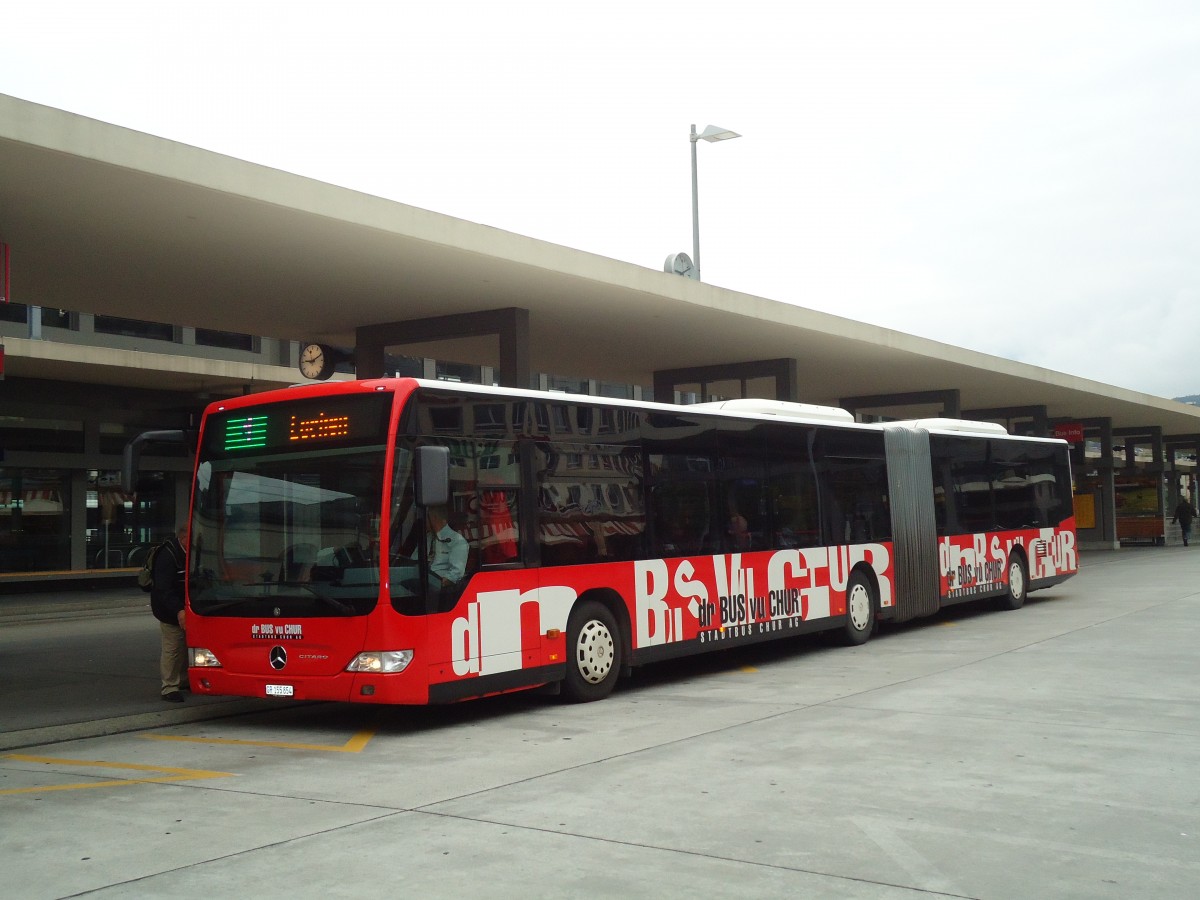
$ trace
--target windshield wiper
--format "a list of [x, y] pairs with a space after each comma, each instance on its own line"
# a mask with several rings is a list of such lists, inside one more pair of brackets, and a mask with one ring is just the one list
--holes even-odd
[[[314, 587], [312, 582], [288, 581], [276, 581], [269, 584], [277, 586], [300, 588], [306, 590], [317, 599], [336, 611], [346, 615], [352, 615], [356, 612], [354, 608], [321, 591]], [[258, 587], [258, 583], [249, 583]]]
[[232, 600], [228, 600], [211, 606], [203, 606], [197, 607], [193, 601], [193, 606], [197, 612], [203, 615], [208, 615], [229, 608], [245, 603], [251, 603], [260, 601], [267, 598], [263, 597], [252, 597], [244, 596]]
[[[245, 582], [240, 587], [249, 588], [280, 587], [301, 588], [309, 592], [314, 598], [330, 608], [344, 615], [356, 615], [355, 608], [314, 588], [310, 582], [281, 581], [267, 582]], [[270, 593], [253, 596], [243, 596], [207, 606], [201, 605], [195, 607], [198, 614], [207, 615], [245, 603], [259, 603], [266, 600], [276, 599]]]

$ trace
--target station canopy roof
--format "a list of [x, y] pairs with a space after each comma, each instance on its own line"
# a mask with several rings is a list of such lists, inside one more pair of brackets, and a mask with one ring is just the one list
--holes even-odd
[[[651, 385], [654, 371], [783, 358], [798, 360], [800, 401], [835, 406], [844, 397], [960, 389], [962, 409], [1045, 405], [1051, 418], [1111, 417], [1115, 427], [1161, 426], [1166, 434], [1200, 433], [1200, 409], [1190, 406], [572, 249], [331, 185], [0, 94], [0, 238], [12, 247], [12, 291], [15, 302], [242, 333], [353, 346], [356, 327], [508, 307], [529, 309], [533, 371]], [[17, 353], [7, 359], [9, 376], [194, 388], [203, 376], [81, 364]], [[403, 347], [404, 354], [496, 365], [499, 352], [494, 338], [467, 338], [455, 342]], [[925, 408], [888, 410], [892, 416], [929, 415]]]

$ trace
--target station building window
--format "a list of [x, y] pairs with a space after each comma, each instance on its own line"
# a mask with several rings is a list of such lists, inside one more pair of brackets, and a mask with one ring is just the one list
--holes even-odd
[[28, 322], [28, 309], [24, 304], [12, 303], [0, 303], [0, 321], [23, 323]]
[[597, 386], [597, 392], [599, 396], [620, 399], [634, 399], [634, 391], [632, 386], [627, 384], [614, 382], [600, 381]]
[[547, 390], [554, 392], [558, 392], [585, 395], [589, 394], [589, 382], [585, 379], [571, 378], [560, 376], [551, 375], [547, 377]]
[[41, 308], [41, 320], [43, 327], [50, 327], [63, 329], [78, 330], [78, 317], [70, 311], [57, 308]]
[[70, 473], [64, 470], [27, 468], [0, 468], [0, 573], [66, 570], [70, 567]]
[[58, 419], [0, 415], [0, 446], [7, 452], [83, 453], [84, 449], [84, 426], [81, 420]]
[[483, 383], [481, 367], [477, 365], [465, 364], [439, 360], [436, 364], [436, 379], [464, 383], [479, 384]]
[[114, 316], [96, 315], [94, 321], [94, 332], [101, 334], [106, 334], [165, 341], [173, 341], [175, 336], [175, 327], [169, 324], [151, 322]]
[[87, 569], [108, 569], [140, 566], [151, 546], [167, 537], [173, 530], [175, 518], [174, 487], [173, 475], [159, 471], [140, 472], [136, 495], [121, 491], [119, 471], [90, 469], [87, 473], [86, 512]]
[[384, 370], [386, 375], [393, 377], [408, 377], [421, 378], [425, 376], [424, 359], [412, 357], [397, 354], [385, 353], [384, 360]]
[[250, 335], [216, 330], [197, 328], [195, 332], [195, 341], [197, 345], [211, 347], [254, 352], [258, 350], [258, 340]]
[[[41, 308], [37, 312], [42, 326], [66, 329], [71, 329], [77, 327], [76, 317], [70, 311], [57, 308]], [[24, 304], [12, 303], [0, 303], [0, 322], [28, 323], [34, 309]]]

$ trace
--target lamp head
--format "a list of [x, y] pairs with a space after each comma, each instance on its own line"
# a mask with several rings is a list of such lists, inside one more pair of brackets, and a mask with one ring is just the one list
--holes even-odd
[[696, 134], [693, 127], [692, 141], [699, 139], [709, 142], [717, 142], [741, 137], [742, 135], [734, 131], [714, 125], [707, 125], [703, 132]]

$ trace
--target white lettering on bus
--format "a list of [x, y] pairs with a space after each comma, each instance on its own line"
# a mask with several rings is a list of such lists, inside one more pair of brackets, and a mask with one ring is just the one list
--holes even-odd
[[[810, 617], [814, 597], [813, 572], [801, 550], [789, 549], [774, 552], [768, 561], [767, 572], [767, 586], [771, 601], [770, 616], [771, 620], [783, 618], [804, 618], [806, 609]], [[820, 588], [821, 598], [817, 605], [828, 609], [828, 588]], [[785, 579], [789, 579], [794, 583], [790, 590]]]
[[684, 598], [690, 598], [687, 607], [690, 613], [695, 617], [699, 618], [700, 610], [707, 605], [709, 598], [709, 592], [703, 582], [692, 578], [696, 571], [690, 561], [686, 560], [680, 564], [675, 573], [674, 584], [676, 593]]
[[[667, 563], [662, 560], [635, 561], [635, 598], [637, 646], [642, 647], [657, 645], [682, 639], [682, 609], [672, 610], [664, 600], [668, 593], [671, 579]], [[690, 576], [695, 570], [685, 560], [677, 572], [687, 565], [689, 570], [684, 576]], [[679, 583], [691, 585], [686, 579]]]
[[455, 617], [451, 627], [451, 662], [454, 673], [459, 676], [493, 674], [522, 668], [521, 608], [526, 604], [533, 604], [538, 614], [538, 635], [552, 628], [565, 630], [570, 609], [577, 597], [576, 590], [565, 586], [548, 586], [523, 592], [515, 589], [482, 592], [466, 604], [465, 615]]
[[1072, 573], [1078, 569], [1074, 532], [1047, 528], [1037, 530], [1037, 537], [1031, 539], [1031, 532], [1005, 535], [981, 533], [941, 539], [938, 547], [940, 569], [949, 590], [959, 592], [994, 589], [1007, 581], [1006, 567], [1014, 547], [1023, 547], [1028, 561], [1029, 577], [1037, 579]]
[[749, 620], [750, 612], [746, 599], [756, 597], [754, 589], [754, 571], [743, 568], [741, 553], [728, 556], [713, 556], [713, 560], [717, 594], [721, 599], [721, 626], [741, 624]]
[[1075, 534], [1069, 531], [1063, 531], [1056, 533], [1054, 529], [1041, 529], [1039, 533], [1039, 540], [1045, 544], [1045, 552], [1037, 556], [1035, 561], [1031, 556], [1031, 577], [1046, 577], [1066, 572], [1073, 572], [1077, 570]]
[[878, 589], [878, 600], [881, 608], [888, 608], [894, 605], [895, 599], [892, 582], [887, 575], [891, 562], [890, 552], [887, 546], [875, 543], [850, 546], [852, 566], [865, 561], [875, 573]]
[[[700, 640], [711, 630], [742, 634], [746, 628], [774, 621], [829, 618], [835, 594], [844, 594], [853, 567], [865, 562], [875, 571], [881, 607], [894, 605], [892, 584], [886, 573], [891, 562], [888, 547], [877, 543], [830, 548], [789, 549], [759, 554], [733, 554], [672, 561], [653, 559], [633, 562], [633, 619], [635, 647], [643, 648], [684, 641], [693, 629], [685, 629], [685, 611], [701, 630], [693, 635]], [[530, 603], [535, 607], [539, 635], [551, 628], [565, 630], [568, 616], [579, 592], [566, 585], [548, 585], [530, 590], [511, 589], [479, 592], [451, 623], [451, 665], [456, 676], [485, 675], [522, 669], [525, 650], [522, 631], [522, 610]], [[754, 587], [765, 574], [766, 590], [760, 595]], [[703, 571], [712, 565], [711, 574], [697, 573], [697, 563]]]

